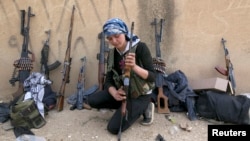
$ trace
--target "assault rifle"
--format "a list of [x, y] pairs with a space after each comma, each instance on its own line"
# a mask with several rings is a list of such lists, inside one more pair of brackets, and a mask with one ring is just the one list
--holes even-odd
[[83, 94], [85, 86], [85, 78], [86, 62], [86, 57], [82, 57], [84, 58], [81, 58], [82, 64], [78, 77], [77, 88], [77, 93], [76, 102], [70, 109], [70, 110], [74, 110], [76, 107], [79, 111], [80, 110], [83, 108]]
[[104, 81], [105, 77], [105, 62], [106, 64], [105, 52], [108, 52], [109, 50], [109, 49], [105, 41], [105, 37], [103, 32], [102, 32], [98, 34], [98, 38], [100, 39], [100, 51], [97, 55], [97, 59], [99, 60], [98, 71], [98, 78], [99, 86], [99, 90], [103, 90]]
[[64, 61], [64, 65], [63, 72], [62, 70], [63, 76], [62, 83], [60, 89], [58, 93], [58, 98], [57, 109], [58, 111], [62, 111], [63, 110], [64, 102], [64, 96], [66, 83], [68, 83], [71, 81], [69, 80], [70, 74], [71, 62], [72, 58], [70, 56], [71, 45], [72, 35], [73, 28], [74, 14], [75, 6], [73, 6], [73, 8], [71, 18], [70, 28], [68, 36], [68, 43], [66, 52]]
[[[28, 50], [29, 38], [30, 22], [30, 18], [34, 16], [36, 16], [35, 15], [31, 13], [31, 7], [28, 7], [27, 20], [28, 20], [26, 26], [25, 25], [25, 16], [26, 14], [25, 10], [21, 10], [21, 34], [23, 37], [23, 41], [21, 53], [21, 58], [18, 60], [14, 61], [14, 70], [12, 76], [12, 77], [9, 81], [12, 86], [15, 86], [15, 82], [18, 81], [19, 81], [19, 85], [18, 90], [14, 93], [12, 95], [14, 98], [19, 96], [24, 93], [24, 89], [23, 84], [26, 78], [28, 78], [30, 74], [30, 72], [33, 68], [33, 66], [32, 62], [33, 62], [35, 58], [33, 53], [32, 52]], [[29, 54], [31, 54], [32, 55], [32, 59], [30, 59]], [[16, 78], [16, 72], [18, 69], [18, 75]]]
[[163, 61], [161, 57], [161, 53], [160, 44], [162, 40], [163, 26], [164, 19], [160, 19], [160, 32], [158, 35], [158, 26], [157, 19], [155, 18], [151, 25], [154, 25], [155, 27], [155, 40], [156, 46], [155, 44], [156, 50], [156, 56], [157, 57], [153, 58], [153, 62], [154, 68], [155, 70], [161, 72], [165, 74], [166, 72], [166, 65], [164, 61]]
[[[126, 94], [126, 99], [129, 98], [130, 98], [129, 92], [130, 76], [131, 68], [125, 65], [124, 69], [123, 70], [123, 74], [124, 72], [123, 77], [124, 77], [123, 80], [123, 87]], [[121, 115], [122, 115], [121, 117], [120, 126], [118, 134], [118, 141], [122, 140], [121, 139], [122, 128], [122, 124], [124, 120], [124, 117], [126, 121], [127, 119], [128, 114], [127, 111], [127, 100], [123, 100], [122, 102], [121, 109]], [[129, 44], [129, 51], [128, 49], [127, 54], [130, 53], [132, 45], [133, 39], [132, 40], [134, 27], [134, 22], [132, 22], [131, 28], [131, 32]]]
[[48, 37], [44, 44], [44, 45], [41, 51], [41, 59], [40, 61], [41, 65], [40, 72], [45, 75], [47, 79], [51, 79], [49, 77], [49, 73], [50, 71], [55, 69], [59, 67], [61, 64], [62, 63], [58, 61], [58, 60], [52, 64], [50, 65], [48, 65], [49, 47], [50, 49], [49, 45], [49, 41], [51, 30], [45, 31], [45, 33], [48, 34]]
[[[153, 23], [151, 24], [155, 26], [155, 33], [156, 51], [156, 58], [153, 58], [154, 69], [159, 72], [157, 75], [161, 75], [166, 73], [166, 67], [165, 63], [161, 58], [160, 42], [161, 42], [163, 28], [163, 19], [160, 19], [160, 34], [158, 34], [157, 29], [158, 31], [157, 24], [158, 24], [156, 18], [155, 18]], [[168, 97], [164, 95], [163, 91], [163, 87], [161, 86], [157, 86], [158, 88], [157, 105], [157, 109], [158, 113], [169, 113], [170, 111], [168, 107]]]
[[226, 39], [225, 41], [222, 37], [221, 42], [222, 43], [225, 54], [226, 69], [222, 67], [218, 66], [215, 67], [216, 70], [221, 74], [228, 77], [226, 78], [228, 79], [230, 83], [229, 84], [229, 85], [231, 89], [232, 87], [231, 92], [233, 95], [235, 94], [236, 84], [234, 77], [234, 73], [233, 70], [234, 70], [232, 62], [231, 63], [229, 52], [226, 46], [225, 45]]

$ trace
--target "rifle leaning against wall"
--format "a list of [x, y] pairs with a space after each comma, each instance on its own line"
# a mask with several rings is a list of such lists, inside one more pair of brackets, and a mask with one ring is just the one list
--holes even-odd
[[[125, 92], [126, 96], [126, 99], [122, 101], [121, 110], [121, 117], [120, 126], [118, 134], [118, 141], [122, 140], [121, 139], [122, 128], [122, 124], [124, 120], [124, 117], [126, 121], [128, 116], [127, 109], [127, 98], [130, 98], [129, 92], [130, 76], [131, 68], [126, 65], [125, 66], [123, 70], [123, 88]], [[131, 50], [133, 39], [132, 41], [134, 26], [134, 22], [132, 22], [131, 28], [131, 32], [129, 44], [129, 51], [128, 49], [127, 54], [129, 54]]]
[[86, 57], [83, 57], [82, 59], [81, 57], [82, 65], [79, 72], [77, 86], [76, 102], [70, 109], [70, 110], [74, 110], [76, 108], [79, 110], [83, 109], [83, 95], [85, 88], [85, 79], [86, 63]]
[[103, 90], [103, 88], [105, 77], [105, 65], [106, 61], [107, 61], [105, 57], [105, 53], [109, 51], [109, 49], [107, 45], [108, 45], [105, 41], [105, 37], [103, 32], [102, 32], [98, 34], [98, 38], [100, 39], [100, 51], [97, 55], [97, 59], [99, 60], [98, 71], [98, 76], [99, 90]]
[[60, 89], [57, 95], [58, 97], [57, 109], [58, 111], [62, 111], [63, 109], [64, 104], [64, 100], [65, 88], [66, 84], [70, 82], [69, 78], [70, 76], [71, 61], [72, 59], [70, 56], [71, 45], [72, 35], [73, 28], [74, 14], [75, 6], [73, 6], [72, 14], [71, 19], [70, 28], [68, 36], [68, 43], [66, 52], [64, 62], [64, 67], [62, 72], [63, 74], [62, 85], [61, 83]]
[[[18, 60], [14, 61], [14, 70], [12, 76], [12, 77], [9, 81], [12, 86], [15, 86], [15, 82], [18, 81], [19, 81], [19, 85], [18, 90], [14, 93], [12, 95], [14, 98], [19, 96], [24, 93], [24, 89], [23, 84], [26, 78], [28, 78], [30, 74], [30, 72], [33, 68], [33, 66], [32, 61], [33, 63], [35, 58], [34, 55], [31, 51], [28, 50], [29, 38], [30, 22], [30, 18], [34, 16], [36, 16], [35, 15], [31, 13], [31, 7], [28, 7], [27, 20], [28, 20], [26, 26], [25, 25], [25, 18], [26, 12], [25, 10], [21, 10], [21, 34], [23, 37], [23, 41], [21, 53], [21, 58]], [[33, 55], [32, 56], [32, 59], [30, 59], [29, 54]], [[18, 74], [16, 78], [16, 72], [18, 69]]]
[[61, 65], [61, 61], [60, 63], [58, 60], [52, 64], [50, 65], [48, 65], [49, 51], [49, 41], [51, 30], [45, 31], [45, 33], [48, 34], [48, 37], [44, 44], [42, 49], [41, 52], [41, 59], [40, 61], [41, 65], [40, 72], [45, 75], [47, 79], [51, 79], [49, 77], [49, 72], [57, 68]]
[[[158, 72], [160, 72], [156, 75], [159, 75], [166, 74], [166, 65], [164, 61], [162, 60], [161, 56], [160, 43], [162, 39], [163, 24], [164, 20], [162, 19], [160, 19], [160, 32], [158, 35], [158, 31], [157, 24], [158, 26], [157, 19], [155, 18], [153, 23], [151, 24], [155, 26], [155, 33], [156, 51], [156, 56], [153, 60], [154, 69]], [[168, 97], [164, 95], [163, 88], [162, 86], [156, 86], [158, 87], [157, 104], [157, 109], [158, 113], [170, 113], [170, 111], [168, 107]]]
[[233, 72], [234, 70], [233, 65], [230, 58], [229, 52], [226, 46], [225, 45], [226, 39], [225, 41], [222, 37], [221, 42], [222, 43], [225, 54], [226, 69], [222, 67], [218, 66], [215, 67], [216, 70], [221, 74], [228, 77], [226, 78], [228, 79], [230, 83], [229, 84], [231, 90], [230, 91], [232, 95], [235, 95], [236, 84], [234, 76], [234, 72]]

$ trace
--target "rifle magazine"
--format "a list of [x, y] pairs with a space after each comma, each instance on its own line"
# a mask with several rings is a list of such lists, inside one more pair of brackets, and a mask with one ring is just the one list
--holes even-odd
[[48, 67], [49, 71], [53, 70], [57, 68], [61, 65], [61, 62], [57, 60], [57, 61], [50, 65], [48, 65]]

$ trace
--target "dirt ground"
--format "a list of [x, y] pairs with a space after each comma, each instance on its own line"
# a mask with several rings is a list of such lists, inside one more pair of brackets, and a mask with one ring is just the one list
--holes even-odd
[[[38, 129], [32, 129], [31, 131], [38, 137], [44, 138], [47, 141], [117, 141], [117, 136], [109, 133], [106, 129], [107, 124], [109, 119], [114, 111], [108, 110], [101, 110], [99, 111], [95, 109], [89, 110], [76, 110], [72, 111], [68, 109], [72, 106], [66, 103], [65, 103], [63, 111], [59, 112], [55, 109], [50, 111], [46, 117], [46, 124], [42, 128]], [[167, 141], [203, 141], [207, 140], [207, 126], [214, 123], [203, 120], [190, 121], [184, 112], [178, 113], [171, 112], [169, 116], [172, 120], [167, 119], [165, 114], [161, 114], [157, 113], [157, 107], [155, 111], [153, 124], [149, 126], [143, 126], [139, 123], [142, 117], [127, 130], [122, 133], [121, 141], [156, 141], [157, 134], [159, 134]], [[0, 141], [14, 141], [16, 138], [14, 134], [13, 130], [6, 131], [2, 128], [0, 130]], [[192, 128], [190, 132], [180, 128], [179, 124], [187, 124]], [[2, 127], [9, 123], [9, 121], [0, 125]]]

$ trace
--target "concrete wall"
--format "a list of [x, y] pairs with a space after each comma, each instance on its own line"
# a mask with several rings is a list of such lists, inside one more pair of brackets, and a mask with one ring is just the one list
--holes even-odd
[[[74, 24], [71, 48], [72, 63], [70, 77], [70, 83], [66, 85], [66, 90], [65, 95], [68, 96], [75, 92], [78, 74], [81, 63], [80, 58], [87, 56], [86, 89], [98, 83], [98, 61], [95, 56], [99, 51], [100, 42], [97, 36], [101, 30], [104, 22], [109, 18], [114, 17], [118, 17], [124, 20], [130, 28], [130, 22], [135, 21], [135, 32], [142, 40], [148, 44], [153, 56], [155, 56], [155, 44], [154, 27], [150, 24], [154, 18], [164, 18], [165, 20], [161, 45], [162, 58], [167, 62], [167, 72], [171, 73], [177, 70], [181, 70], [185, 73], [189, 80], [194, 80], [203, 78], [218, 77], [226, 78], [213, 69], [217, 65], [225, 66], [224, 57], [224, 53], [221, 42], [222, 37], [227, 40], [226, 45], [228, 47], [235, 72], [235, 77], [237, 84], [236, 94], [244, 93], [249, 91], [247, 80], [250, 78], [248, 71], [250, 67], [248, 59], [250, 58], [250, 29], [248, 25], [250, 24], [250, 0], [165, 0], [0, 0], [0, 41], [1, 45], [0, 56], [0, 75], [1, 79], [0, 86], [0, 99], [10, 98], [12, 93], [17, 90], [17, 84], [14, 88], [8, 82], [11, 77], [14, 68], [12, 63], [20, 57], [20, 53], [23, 41], [23, 37], [20, 34], [20, 10], [27, 10], [30, 5], [35, 16], [31, 18], [30, 25], [30, 44], [29, 49], [34, 53], [36, 58], [33, 71], [39, 71], [40, 67], [40, 53], [43, 46], [43, 42], [48, 38], [44, 31], [51, 29], [49, 65], [57, 60], [63, 62], [66, 49], [71, 15], [73, 4], [76, 7], [74, 19]], [[50, 76], [54, 83], [52, 87], [54, 91], [58, 91], [61, 84], [62, 78], [61, 71], [63, 67], [62, 65], [58, 68], [50, 72]]]

